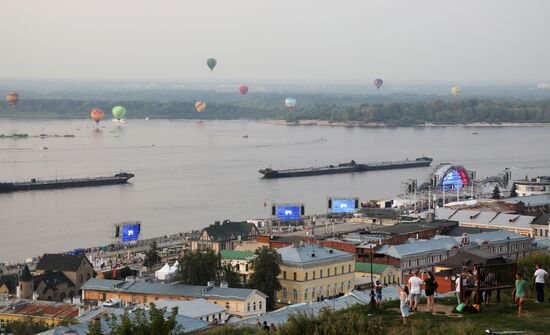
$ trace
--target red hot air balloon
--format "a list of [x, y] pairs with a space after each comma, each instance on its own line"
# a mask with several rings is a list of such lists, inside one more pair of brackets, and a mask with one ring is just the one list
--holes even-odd
[[239, 89], [240, 93], [243, 95], [247, 94], [248, 90], [248, 86], [244, 85], [241, 85]]
[[93, 120], [98, 124], [103, 118], [104, 117], [104, 113], [101, 109], [97, 108], [95, 108], [91, 110], [90, 115], [92, 119]]
[[6, 95], [6, 100], [10, 105], [14, 109], [16, 105], [19, 101], [20, 97], [18, 93], [14, 92], [11, 92]]

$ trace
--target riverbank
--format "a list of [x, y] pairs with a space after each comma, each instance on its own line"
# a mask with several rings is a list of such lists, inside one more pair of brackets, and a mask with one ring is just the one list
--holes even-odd
[[372, 128], [395, 127], [477, 127], [550, 127], [550, 123], [493, 123], [479, 122], [464, 124], [437, 124], [431, 123], [415, 124], [408, 126], [401, 125], [399, 126], [393, 126], [378, 122], [367, 122], [345, 121], [340, 121], [318, 120], [313, 119], [293, 121], [289, 121], [281, 119], [268, 119], [258, 121], [261, 123], [273, 125], [300, 126], [321, 126], [344, 127], [363, 127]]

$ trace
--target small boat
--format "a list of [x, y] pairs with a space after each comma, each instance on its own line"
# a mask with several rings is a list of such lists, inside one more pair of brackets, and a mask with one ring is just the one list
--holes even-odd
[[248, 138], [250, 136], [246, 135], [243, 135], [242, 138]]

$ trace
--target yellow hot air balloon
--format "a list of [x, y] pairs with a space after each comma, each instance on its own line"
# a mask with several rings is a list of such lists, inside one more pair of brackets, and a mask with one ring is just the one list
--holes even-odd
[[197, 101], [195, 104], [195, 108], [197, 112], [201, 113], [202, 112], [206, 109], [206, 103], [202, 101]]
[[454, 85], [451, 89], [451, 94], [456, 97], [457, 96], [458, 96], [460, 92], [461, 92], [459, 87], [455, 86]]

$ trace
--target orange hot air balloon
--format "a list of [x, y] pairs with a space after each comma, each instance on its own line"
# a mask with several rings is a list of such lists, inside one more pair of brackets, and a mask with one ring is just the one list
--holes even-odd
[[94, 120], [96, 123], [97, 124], [102, 120], [104, 116], [104, 112], [101, 109], [97, 108], [93, 108], [90, 113], [92, 120]]
[[15, 108], [16, 105], [19, 101], [20, 97], [18, 93], [14, 92], [11, 92], [7, 94], [5, 98], [12, 108]]

